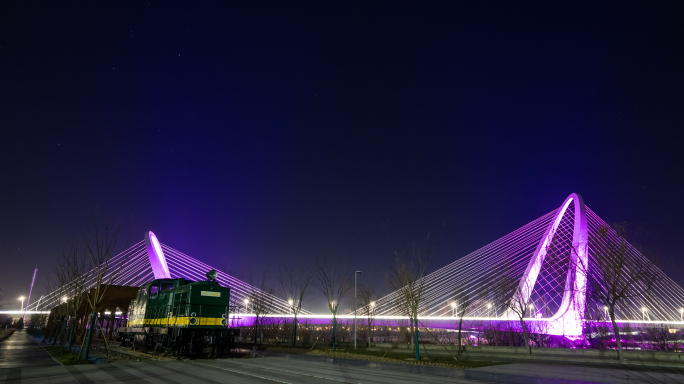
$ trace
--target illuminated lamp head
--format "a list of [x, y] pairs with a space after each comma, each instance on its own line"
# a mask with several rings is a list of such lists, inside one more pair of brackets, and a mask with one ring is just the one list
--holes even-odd
[[216, 270], [212, 270], [208, 272], [207, 271], [206, 276], [209, 281], [216, 281], [217, 276], [217, 272]]
[[152, 231], [147, 232], [145, 237], [146, 247], [151, 266], [155, 277], [155, 279], [171, 278], [171, 276], [162, 250], [159, 241]]

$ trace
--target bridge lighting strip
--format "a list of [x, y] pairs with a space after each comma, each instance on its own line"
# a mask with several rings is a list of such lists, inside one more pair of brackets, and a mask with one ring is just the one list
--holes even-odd
[[[633, 320], [616, 320], [616, 323], [625, 324], [657, 324], [680, 325], [684, 326], [684, 322], [680, 321], [655, 321]], [[464, 317], [462, 321], [491, 321], [514, 322], [519, 321], [519, 319], [509, 319], [497, 317]], [[453, 317], [419, 316], [417, 320], [436, 321], [459, 321], [459, 317]], [[409, 320], [408, 316], [372, 316], [373, 321], [386, 320]], [[298, 315], [297, 319], [328, 319], [332, 320], [332, 315]], [[259, 314], [260, 317], [271, 318], [294, 318], [294, 314]], [[552, 321], [551, 319], [537, 318], [524, 318], [523, 320], [527, 322], [545, 322]], [[354, 320], [354, 315], [339, 315], [335, 317], [339, 320]], [[254, 317], [257, 315], [252, 313], [240, 314], [243, 317]], [[357, 316], [357, 321], [364, 322], [367, 316]], [[588, 321], [586, 322], [610, 323], [610, 319], [605, 321]]]
[[26, 311], [16, 310], [10, 310], [6, 311], [0, 310], [0, 314], [10, 314], [8, 315], [16, 314], [21, 315], [25, 314], [29, 315], [36, 314], [50, 314], [50, 311], [36, 311], [30, 310]]

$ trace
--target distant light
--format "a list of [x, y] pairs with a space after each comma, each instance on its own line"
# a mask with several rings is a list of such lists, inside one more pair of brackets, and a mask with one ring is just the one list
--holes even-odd
[[533, 308], [534, 306], [534, 304], [530, 304], [529, 307], [529, 308]]
[[22, 301], [26, 298], [22, 296], [17, 299]]
[[290, 305], [294, 305], [292, 304], [294, 303], [292, 299], [288, 300], [288, 302]]
[[456, 304], [455, 303], [451, 303], [451, 307], [454, 308], [455, 308]]
[[642, 311], [644, 312], [648, 310], [647, 309], [646, 307], [642, 307]]
[[[370, 303], [371, 307], [374, 307], [375, 305], [375, 301], [374, 301]], [[684, 312], [684, 308], [682, 311]]]
[[69, 299], [67, 298], [69, 297], [65, 296], [63, 298], [62, 296], [62, 301], [65, 302]]
[[492, 306], [492, 305], [490, 302], [488, 305], [487, 303], [487, 308], [491, 308]]
[[244, 299], [244, 303], [247, 304], [249, 304], [249, 299]]

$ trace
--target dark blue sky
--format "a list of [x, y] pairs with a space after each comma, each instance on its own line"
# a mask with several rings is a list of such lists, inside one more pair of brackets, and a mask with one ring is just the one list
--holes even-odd
[[[628, 221], [642, 243], [655, 249], [664, 258], [684, 267], [680, 243], [684, 232], [682, 124], [684, 117], [684, 7], [681, 2], [524, 3], [464, 2], [449, 5], [348, 3], [295, 5], [287, 3], [238, 5], [227, 2], [176, 5], [169, 2], [4, 2], [0, 7], [0, 168], [2, 184], [0, 191], [0, 288], [7, 304], [28, 291], [33, 268], [38, 263], [38, 293], [72, 234], [82, 234], [94, 209], [122, 225], [122, 243], [142, 240], [144, 231], [153, 230], [162, 242], [213, 265], [233, 265], [249, 275], [274, 274], [284, 264], [310, 264], [315, 256], [332, 249], [351, 270], [364, 269], [362, 279], [385, 291], [385, 271], [392, 262], [384, 222], [389, 222], [393, 236], [408, 240], [422, 237], [429, 227], [442, 226], [443, 237], [431, 261], [434, 270], [558, 207], [574, 191], [607, 222]], [[666, 269], [681, 285], [680, 270]]]

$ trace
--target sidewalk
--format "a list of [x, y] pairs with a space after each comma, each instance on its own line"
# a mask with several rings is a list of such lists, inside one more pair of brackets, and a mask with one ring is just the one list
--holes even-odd
[[60, 366], [43, 348], [30, 338], [24, 329], [15, 331], [12, 336], [0, 343], [0, 369], [5, 368], [16, 368], [43, 367]]
[[470, 369], [464, 371], [462, 378], [500, 383], [525, 384], [548, 383], [558, 384], [562, 383], [583, 382], [621, 384], [665, 383], [684, 383], [684, 375], [676, 372], [680, 370], [673, 369], [671, 373], [660, 369], [656, 371], [648, 370], [634, 370], [627, 368], [579, 366], [573, 365], [556, 365], [540, 363], [515, 363], [509, 364]]

